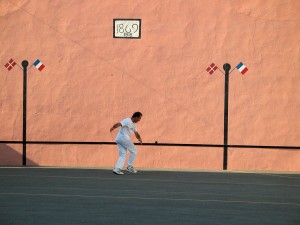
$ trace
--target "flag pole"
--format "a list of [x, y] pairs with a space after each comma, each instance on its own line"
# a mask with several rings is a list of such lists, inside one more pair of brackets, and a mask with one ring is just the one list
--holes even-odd
[[25, 166], [26, 166], [26, 160], [27, 156], [26, 149], [26, 140], [27, 142], [26, 135], [26, 121], [27, 103], [27, 70], [28, 64], [29, 64], [27, 60], [23, 60], [25, 61], [22, 61], [23, 71], [23, 160], [22, 165]]
[[23, 70], [23, 69], [17, 62], [16, 64], [19, 68]]
[[217, 69], [222, 72], [225, 76], [225, 86], [224, 91], [225, 89], [224, 110], [224, 137], [223, 164], [223, 170], [227, 170], [228, 160], [228, 118], [229, 90], [229, 74], [235, 70], [236, 69], [237, 69], [243, 74], [245, 74], [248, 70], [248, 69], [241, 61], [240, 64], [239, 64], [230, 71], [231, 67], [231, 65], [227, 63], [226, 62], [223, 66], [225, 73], [220, 69], [213, 63], [205, 70], [210, 74], [214, 74], [212, 73]]
[[224, 142], [223, 161], [223, 170], [227, 170], [228, 156], [228, 105], [229, 87], [229, 72], [231, 68], [231, 65], [227, 63], [223, 65], [223, 68], [225, 72], [225, 92], [224, 111]]
[[28, 71], [32, 68], [33, 64], [32, 65], [28, 67], [27, 71]]
[[229, 72], [229, 74], [233, 72], [236, 68], [235, 66], [234, 69]]
[[218, 66], [217, 69], [223, 73], [225, 75], [223, 71], [221, 69], [220, 70]]

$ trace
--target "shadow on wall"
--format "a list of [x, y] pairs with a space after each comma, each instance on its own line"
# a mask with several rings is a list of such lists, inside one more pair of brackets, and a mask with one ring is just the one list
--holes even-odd
[[[18, 151], [19, 150], [14, 149], [6, 144], [0, 144], [0, 166], [22, 166], [22, 150]], [[34, 162], [27, 158], [27, 165], [38, 165], [38, 164]]]

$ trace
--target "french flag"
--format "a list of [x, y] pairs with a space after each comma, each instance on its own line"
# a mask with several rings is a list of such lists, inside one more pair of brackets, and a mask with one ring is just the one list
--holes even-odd
[[243, 75], [248, 71], [248, 69], [241, 61], [236, 67]]
[[45, 65], [38, 59], [34, 62], [34, 66], [40, 71], [42, 71], [44, 69]]

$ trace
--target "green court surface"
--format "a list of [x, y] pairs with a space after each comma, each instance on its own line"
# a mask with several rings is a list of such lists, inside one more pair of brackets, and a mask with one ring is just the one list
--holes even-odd
[[294, 174], [214, 172], [141, 171], [137, 174], [114, 175], [111, 170], [98, 169], [62, 168], [32, 168], [28, 167], [22, 168], [8, 168], [0, 167], [0, 225], [74, 225], [78, 224], [133, 225], [145, 225], [149, 224], [158, 225], [197, 225], [267, 225], [300, 225], [300, 174]]

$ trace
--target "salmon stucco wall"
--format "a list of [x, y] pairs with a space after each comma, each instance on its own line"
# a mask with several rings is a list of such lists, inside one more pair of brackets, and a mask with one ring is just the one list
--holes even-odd
[[[100, 1], [60, 0], [0, 0], [0, 48], [1, 67], [0, 72], [0, 141], [22, 141], [22, 106], [23, 82], [22, 71], [17, 65], [9, 72], [4, 66], [11, 57], [20, 65], [23, 60], [28, 60], [30, 65], [39, 58], [46, 67], [41, 71], [32, 66], [28, 72], [27, 115], [27, 141], [112, 142], [117, 131], [109, 132], [111, 126], [138, 111], [143, 112], [143, 119], [137, 124], [144, 143], [215, 144], [223, 145], [224, 127], [224, 75], [218, 70], [211, 76], [205, 70], [213, 62], [222, 70], [223, 63], [230, 63], [233, 69], [241, 60], [249, 70], [244, 76], [235, 69], [230, 73], [229, 92], [229, 102], [228, 145], [300, 146], [300, 67], [299, 63], [300, 37], [300, 0], [254, 0], [250, 1], [230, 0], [104, 0]], [[45, 166], [81, 166], [114, 167], [118, 154], [116, 145], [27, 145], [28, 165]], [[151, 168], [196, 169], [209, 169], [222, 170], [223, 158], [223, 148], [146, 146], [138, 146], [137, 167]], [[239, 170], [300, 171], [300, 149], [292, 150], [279, 149], [229, 148], [228, 157], [228, 170]], [[113, 38], [113, 22], [114, 18], [141, 19], [141, 39]], [[22, 144], [2, 143], [0, 147], [0, 165], [21, 165]]]

